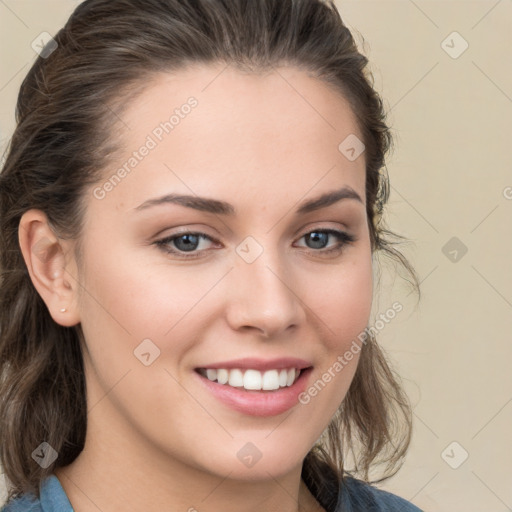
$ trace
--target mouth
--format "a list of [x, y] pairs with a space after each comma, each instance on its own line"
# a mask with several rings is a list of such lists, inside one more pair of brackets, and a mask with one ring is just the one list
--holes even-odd
[[284, 388], [291, 387], [299, 378], [303, 369], [291, 367], [290, 368], [272, 369], [264, 371], [260, 371], [256, 369], [229, 368], [196, 368], [198, 373], [212, 382], [242, 390], [253, 391], [275, 391]]
[[203, 390], [221, 404], [239, 413], [250, 416], [269, 417], [281, 414], [301, 404], [298, 397], [306, 389], [314, 367], [306, 361], [293, 358], [284, 358], [280, 360], [265, 361], [247, 358], [242, 360], [219, 363], [215, 365], [195, 368], [195, 373]]
[[259, 370], [248, 365], [244, 368], [222, 368], [220, 364], [215, 368], [195, 368], [195, 373], [203, 390], [221, 404], [239, 413], [250, 416], [275, 416], [283, 413], [301, 404], [299, 397], [307, 387], [313, 367], [304, 365], [301, 369], [294, 366], [290, 367], [275, 368], [269, 367]]

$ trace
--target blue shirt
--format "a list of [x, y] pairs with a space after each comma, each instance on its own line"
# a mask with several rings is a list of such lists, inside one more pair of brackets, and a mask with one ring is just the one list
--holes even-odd
[[[336, 512], [423, 512], [418, 508], [404, 499], [386, 491], [377, 488], [357, 479], [347, 477], [344, 481], [343, 491], [340, 492]], [[23, 495], [13, 500], [2, 508], [0, 512], [74, 512], [65, 492], [56, 476], [51, 474], [42, 484], [40, 488], [40, 501], [32, 495]]]

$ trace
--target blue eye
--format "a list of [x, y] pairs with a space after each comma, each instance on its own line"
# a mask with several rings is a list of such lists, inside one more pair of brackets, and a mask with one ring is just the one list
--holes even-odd
[[[201, 240], [202, 239], [213, 241], [210, 237], [203, 233], [185, 232], [156, 241], [155, 244], [163, 250], [169, 253], [180, 255], [180, 252], [187, 252], [189, 253], [197, 250]], [[189, 255], [183, 255], [183, 257], [198, 257], [197, 253]], [[170, 247], [172, 243], [175, 248]]]
[[[184, 232], [153, 242], [163, 251], [183, 259], [201, 257], [201, 254], [207, 250], [204, 248], [200, 249], [201, 241], [217, 242], [206, 234], [199, 232]], [[313, 253], [322, 254], [330, 254], [336, 252], [340, 252], [343, 247], [358, 240], [354, 236], [345, 232], [332, 229], [319, 229], [308, 232], [301, 237], [307, 240], [308, 246]], [[332, 247], [326, 249], [329, 239], [334, 237], [339, 241]]]
[[328, 238], [334, 235], [338, 240], [338, 244], [336, 244], [334, 248], [329, 249], [322, 252], [331, 252], [334, 250], [338, 250], [346, 244], [354, 242], [356, 239], [351, 235], [345, 232], [331, 229], [321, 229], [319, 230], [315, 230], [308, 233], [302, 237], [308, 240], [312, 244], [311, 248], [318, 249], [324, 249], [327, 244]]

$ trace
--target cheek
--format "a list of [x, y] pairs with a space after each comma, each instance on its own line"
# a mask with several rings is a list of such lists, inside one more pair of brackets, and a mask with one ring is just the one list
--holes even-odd
[[371, 255], [369, 251], [353, 255], [353, 259], [340, 266], [340, 272], [331, 273], [330, 279], [323, 279], [324, 286], [316, 289], [315, 294], [307, 296], [319, 320], [316, 326], [323, 331], [323, 355], [311, 381], [311, 385], [299, 399], [305, 405], [317, 406], [322, 412], [318, 420], [318, 428], [322, 429], [322, 422], [327, 422], [336, 411], [346, 395], [356, 371], [362, 348], [362, 335], [367, 327], [371, 311], [373, 291], [373, 277]]
[[373, 292], [373, 279], [371, 257], [365, 254], [358, 258], [351, 261], [344, 265], [340, 265], [340, 271], [324, 278], [321, 285], [314, 288], [314, 294], [308, 293], [308, 301], [314, 304], [314, 310], [326, 328], [326, 339], [330, 349], [341, 350], [362, 332], [367, 326], [371, 311]]
[[313, 374], [309, 385], [299, 397], [299, 402], [305, 406], [305, 410], [309, 411], [316, 410], [315, 425], [312, 431], [321, 432], [333, 417], [343, 401], [349, 389], [358, 366], [361, 350], [363, 350], [361, 333], [366, 329], [370, 313], [372, 292], [371, 282], [355, 279], [353, 286], [345, 286], [342, 292], [337, 293], [335, 306], [327, 304], [323, 311], [322, 319], [328, 327], [324, 339], [323, 355]]
[[151, 255], [151, 248], [136, 252], [132, 247], [122, 251], [115, 251], [120, 244], [105, 241], [108, 245], [108, 250], [96, 255], [90, 248], [88, 258], [84, 265], [88, 270], [88, 274], [84, 276], [84, 286], [87, 290], [84, 296], [85, 313], [93, 319], [112, 329], [122, 331], [125, 337], [136, 339], [153, 336], [161, 337], [180, 320], [200, 297], [201, 291], [207, 287], [207, 283], [196, 283], [191, 272], [174, 272], [171, 277], [168, 270], [161, 264], [151, 264], [146, 256], [145, 260], [140, 256], [146, 251]]
[[82, 328], [88, 345], [92, 363], [104, 386], [110, 386], [129, 369], [140, 369], [141, 364], [137, 357], [138, 350], [149, 351], [157, 366], [169, 363], [178, 364], [191, 345], [201, 336], [199, 332], [209, 311], [204, 309], [207, 300], [201, 301], [222, 277], [222, 272], [210, 269], [202, 272], [177, 267], [171, 271], [169, 266], [161, 263], [149, 264], [147, 256], [144, 262], [137, 251], [115, 251], [120, 244], [109, 242], [109, 250], [100, 254], [89, 249], [84, 265], [88, 272], [83, 277], [84, 292], [81, 313]]

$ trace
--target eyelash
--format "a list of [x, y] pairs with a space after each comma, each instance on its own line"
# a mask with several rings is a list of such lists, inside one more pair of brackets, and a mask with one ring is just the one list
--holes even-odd
[[[180, 233], [155, 241], [154, 243], [158, 248], [167, 253], [175, 255], [182, 259], [198, 258], [204, 250], [197, 252], [187, 252], [169, 248], [169, 244], [173, 242], [174, 240], [187, 235], [199, 236], [200, 238], [204, 238], [216, 243], [214, 239], [203, 233], [190, 231]], [[328, 249], [310, 249], [310, 251], [324, 255], [328, 255], [336, 252], [340, 252], [343, 247], [357, 241], [356, 237], [346, 232], [333, 229], [314, 229], [301, 236], [300, 239], [313, 233], [320, 233], [334, 235], [340, 240], [336, 247]]]

